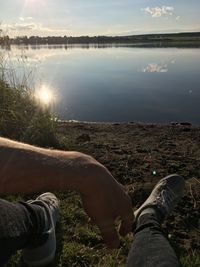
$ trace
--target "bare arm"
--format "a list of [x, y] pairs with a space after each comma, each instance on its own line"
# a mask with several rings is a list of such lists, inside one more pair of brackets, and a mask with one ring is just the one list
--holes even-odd
[[86, 211], [91, 218], [99, 227], [106, 243], [111, 247], [117, 247], [119, 243], [118, 235], [114, 225], [114, 222], [117, 217], [121, 217], [122, 221], [120, 233], [125, 234], [131, 231], [131, 227], [133, 220], [131, 205], [131, 201], [123, 188], [112, 176], [106, 168], [90, 156], [77, 152], [66, 152], [54, 150], [44, 149], [16, 142], [4, 138], [0, 138], [0, 193], [13, 193], [20, 192], [24, 193], [35, 192], [39, 192], [53, 190], [65, 190], [69, 189], [78, 191], [81, 195], [84, 207]]
[[84, 181], [93, 168], [101, 165], [91, 157], [78, 152], [67, 152], [40, 148], [16, 142], [4, 138], [0, 138], [0, 193], [15, 193], [20, 192], [25, 193], [36, 192], [40, 192], [48, 190], [61, 190], [74, 189], [80, 192]]

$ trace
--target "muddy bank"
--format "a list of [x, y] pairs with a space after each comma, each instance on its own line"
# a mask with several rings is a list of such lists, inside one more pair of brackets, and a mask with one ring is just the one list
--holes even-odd
[[129, 191], [132, 198], [134, 210], [143, 202], [158, 180], [169, 174], [177, 173], [183, 176], [186, 180], [186, 188], [184, 197], [176, 209], [169, 217], [165, 225], [166, 233], [170, 232], [170, 238], [177, 250], [184, 248], [188, 250], [194, 250], [200, 254], [200, 153], [200, 127], [188, 125], [178, 125], [142, 124], [138, 123], [120, 124], [85, 123], [71, 122], [60, 122], [59, 130], [65, 136], [64, 141], [67, 145], [67, 150], [77, 150], [91, 155], [107, 167], [118, 181], [125, 185]]

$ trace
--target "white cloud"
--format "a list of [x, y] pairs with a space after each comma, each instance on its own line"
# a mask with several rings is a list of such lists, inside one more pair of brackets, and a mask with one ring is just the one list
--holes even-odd
[[38, 25], [34, 23], [14, 23], [12, 24], [3, 24], [2, 27], [4, 30], [10, 32], [15, 31], [19, 31], [19, 32], [23, 31], [34, 30], [38, 28]]
[[19, 17], [19, 20], [22, 21], [28, 21], [34, 19], [31, 17]]
[[181, 19], [180, 18], [182, 17], [178, 16], [176, 18], [177, 21]]
[[143, 11], [147, 14], [149, 14], [154, 18], [163, 16], [167, 16], [171, 15], [169, 16], [173, 15], [174, 7], [170, 6], [163, 6], [159, 7], [147, 7], [141, 10]]
[[50, 34], [61, 35], [67, 34], [70, 32], [69, 29], [50, 28], [48, 27], [43, 26], [41, 23], [29, 22], [28, 22], [21, 20], [23, 22], [18, 23], [4, 24], [1, 25], [1, 27], [5, 33], [9, 34], [10, 36], [23, 35], [28, 35], [28, 36], [32, 35], [36, 35], [45, 36]]

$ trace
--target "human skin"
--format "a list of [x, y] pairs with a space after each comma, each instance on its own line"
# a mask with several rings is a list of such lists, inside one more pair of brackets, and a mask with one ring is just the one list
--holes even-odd
[[[133, 215], [131, 201], [123, 186], [117, 182], [106, 168], [92, 157], [78, 152], [67, 152], [40, 148], [2, 138], [0, 138], [0, 194], [21, 193], [42, 192], [56, 190], [74, 190], [80, 193], [85, 211], [91, 219], [99, 228], [106, 244], [111, 248], [115, 248], [119, 246], [119, 235], [125, 235], [131, 231], [133, 220]], [[119, 217], [121, 221], [119, 231], [115, 226], [115, 222]]]

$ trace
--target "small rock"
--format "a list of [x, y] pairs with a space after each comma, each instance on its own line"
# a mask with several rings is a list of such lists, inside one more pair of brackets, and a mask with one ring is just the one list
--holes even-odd
[[185, 132], [190, 132], [191, 130], [191, 128], [183, 128], [182, 131]]
[[171, 142], [167, 143], [167, 146], [170, 147], [176, 147], [176, 144], [174, 143], [169, 143]]
[[191, 126], [192, 124], [188, 122], [181, 122], [180, 125], [185, 126]]
[[178, 125], [180, 123], [176, 122], [171, 122], [171, 125]]

